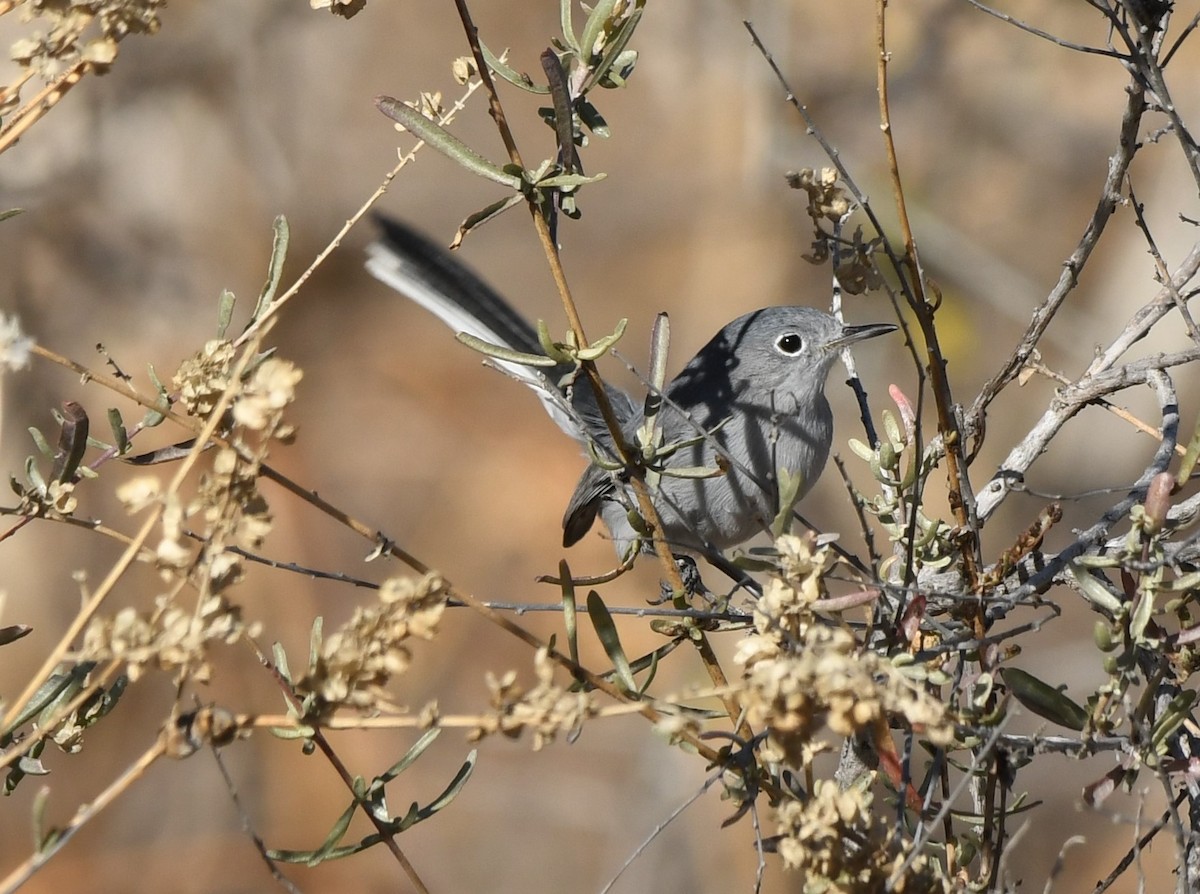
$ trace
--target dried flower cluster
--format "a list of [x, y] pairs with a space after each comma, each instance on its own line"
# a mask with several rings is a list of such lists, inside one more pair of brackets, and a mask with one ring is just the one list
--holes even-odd
[[306, 701], [309, 716], [326, 717], [341, 706], [365, 712], [391, 707], [384, 689], [392, 677], [407, 670], [413, 658], [408, 639], [415, 637], [430, 640], [435, 634], [446, 605], [445, 585], [441, 577], [432, 572], [417, 580], [406, 578], [391, 578], [379, 588], [377, 604], [357, 608], [351, 620], [341, 629], [325, 639], [308, 671], [295, 684], [296, 691]]
[[844, 218], [851, 210], [853, 203], [843, 187], [838, 185], [838, 173], [835, 168], [827, 167], [818, 171], [806, 168], [796, 172], [790, 172], [786, 175], [788, 184], [791, 188], [802, 190], [807, 194], [808, 200], [807, 212], [815, 223], [825, 220], [836, 223]]
[[825, 724], [838, 735], [850, 736], [891, 715], [898, 715], [936, 744], [948, 744], [955, 730], [943, 703], [914, 686], [898, 669], [873, 651], [862, 649], [849, 630], [816, 624], [809, 607], [820, 594], [827, 555], [824, 549], [814, 551], [813, 537], [784, 536], [777, 543], [783, 577], [772, 581], [755, 608], [755, 633], [739, 642], [736, 660], [745, 667], [743, 696], [749, 721], [768, 729], [768, 759], [785, 761], [795, 767], [806, 765], [814, 753], [813, 735]]
[[91, 63], [101, 72], [116, 59], [119, 42], [131, 33], [153, 34], [160, 28], [159, 13], [166, 0], [26, 0], [21, 6], [21, 12], [27, 21], [37, 20], [39, 28], [30, 36], [16, 41], [11, 48], [12, 59], [47, 79], [52, 79], [60, 73], [80, 62]]
[[872, 809], [872, 794], [855, 788], [843, 790], [830, 780], [817, 780], [811, 796], [806, 801], [786, 800], [779, 805], [776, 812], [779, 831], [778, 851], [785, 867], [806, 874], [802, 890], [808, 894], [873, 894], [878, 891], [945, 893], [954, 889], [936, 861], [919, 854], [906, 868], [904, 853], [892, 854], [888, 846], [888, 823], [879, 821]]
[[872, 258], [878, 246], [878, 240], [864, 240], [860, 227], [851, 234], [838, 234], [836, 240], [822, 228], [822, 223], [827, 222], [842, 226], [856, 206], [854, 200], [844, 187], [840, 185], [836, 168], [828, 167], [820, 170], [806, 169], [786, 173], [786, 181], [791, 188], [805, 191], [807, 198], [807, 212], [814, 225], [814, 238], [810, 253], [804, 255], [805, 260], [820, 266], [834, 256], [836, 277], [843, 290], [850, 294], [860, 294], [882, 287], [884, 281]]
[[293, 434], [292, 428], [278, 425], [281, 410], [294, 400], [296, 386], [302, 378], [302, 372], [289, 361], [276, 358], [269, 358], [257, 366], [242, 384], [242, 389], [234, 402], [232, 410], [235, 422], [255, 432], [267, 432], [274, 437], [286, 440]]
[[586, 719], [596, 714], [597, 709], [591, 694], [584, 692], [572, 692], [554, 683], [554, 665], [543, 646], [535, 655], [535, 670], [538, 682], [528, 693], [517, 683], [517, 673], [511, 670], [499, 678], [488, 672], [487, 683], [491, 691], [492, 710], [468, 736], [473, 741], [498, 732], [515, 739], [528, 729], [533, 731], [533, 750], [539, 750], [562, 733], [570, 736], [576, 733]]
[[190, 415], [204, 417], [210, 414], [230, 384], [230, 372], [236, 351], [230, 342], [222, 340], [210, 340], [201, 350], [181, 364], [173, 379], [173, 386], [179, 394], [179, 401]]
[[135, 680], [150, 668], [183, 675], [201, 682], [210, 681], [212, 668], [209, 659], [209, 645], [215, 643], [234, 644], [244, 636], [257, 636], [258, 624], [248, 625], [242, 619], [240, 608], [226, 601], [223, 597], [214, 595], [204, 599], [194, 612], [175, 605], [167, 595], [159, 597], [155, 610], [147, 615], [130, 607], [122, 608], [113, 618], [95, 618], [85, 632], [79, 660], [116, 660], [124, 662], [129, 679]]

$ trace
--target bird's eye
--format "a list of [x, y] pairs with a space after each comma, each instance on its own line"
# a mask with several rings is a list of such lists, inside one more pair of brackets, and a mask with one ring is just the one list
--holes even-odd
[[778, 338], [775, 344], [777, 350], [786, 355], [790, 356], [794, 356], [800, 353], [803, 347], [803, 340], [797, 333], [786, 333]]

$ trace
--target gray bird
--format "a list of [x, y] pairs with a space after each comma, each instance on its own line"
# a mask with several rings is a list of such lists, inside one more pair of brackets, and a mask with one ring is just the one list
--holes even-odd
[[[676, 447], [663, 461], [652, 500], [664, 526], [661, 535], [673, 550], [709, 553], [735, 546], [768, 529], [779, 511], [779, 469], [800, 476], [799, 498], [811, 488], [826, 463], [832, 439], [832, 413], [824, 393], [827, 377], [842, 347], [896, 330], [893, 324], [844, 325], [829, 314], [803, 306], [774, 306], [743, 314], [720, 330], [666, 387], [657, 425], [664, 448]], [[367, 269], [380, 280], [428, 309], [455, 330], [524, 353], [543, 354], [534, 328], [499, 295], [449, 253], [400, 223], [380, 218], [382, 237], [368, 248]], [[600, 414], [591, 386], [581, 378], [576, 385], [571, 366], [546, 370], [496, 360], [496, 365], [535, 389], [560, 428], [602, 456], [615, 457], [612, 438]], [[574, 545], [601, 517], [622, 557], [638, 538], [628, 512], [637, 502], [622, 474], [593, 463], [583, 474], [563, 516], [564, 546]], [[644, 412], [626, 393], [606, 385], [607, 396], [623, 428], [625, 443], [634, 445]], [[688, 478], [672, 475], [671, 469], [690, 470]]]

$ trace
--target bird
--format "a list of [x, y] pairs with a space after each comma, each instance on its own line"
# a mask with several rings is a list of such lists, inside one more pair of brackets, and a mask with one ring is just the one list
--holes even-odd
[[[656, 422], [660, 445], [654, 455], [652, 500], [662, 526], [656, 533], [674, 552], [711, 554], [739, 545], [770, 528], [781, 508], [780, 483], [784, 472], [799, 481], [796, 501], [809, 491], [827, 462], [833, 435], [833, 417], [825, 392], [827, 377], [844, 347], [897, 329], [890, 322], [849, 325], [818, 309], [797, 305], [772, 305], [742, 314], [718, 331], [664, 388]], [[366, 267], [372, 275], [436, 315], [453, 330], [519, 353], [545, 355], [534, 327], [489, 285], [450, 253], [405, 223], [379, 216], [380, 236], [368, 247]], [[571, 363], [544, 369], [493, 357], [495, 364], [533, 389], [561, 429], [586, 446], [595, 459], [582, 474], [562, 518], [564, 548], [581, 541], [599, 517], [608, 530], [618, 555], [625, 558], [636, 545], [648, 550], [627, 470], [616, 459], [618, 452], [591, 385]], [[627, 393], [605, 383], [604, 390], [626, 445], [635, 445], [644, 420], [643, 408]]]

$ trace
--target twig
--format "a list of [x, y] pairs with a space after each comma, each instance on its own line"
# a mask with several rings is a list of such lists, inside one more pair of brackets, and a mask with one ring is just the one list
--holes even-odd
[[1200, 330], [1192, 317], [1186, 301], [1180, 294], [1157, 246], [1144, 215], [1144, 207], [1136, 200], [1131, 177], [1126, 173], [1126, 184], [1137, 224], [1144, 236], [1150, 253], [1155, 263], [1158, 281], [1164, 284], [1170, 292], [1172, 301], [1183, 319], [1189, 335], [1194, 342], [1200, 345]]
[[151, 765], [165, 754], [165, 739], [161, 737], [119, 776], [115, 779], [90, 803], [82, 805], [64, 828], [57, 830], [52, 840], [36, 843], [38, 850], [0, 882], [0, 894], [10, 894], [22, 885], [43, 865], [53, 856], [88, 822], [97, 816], [140, 778]]
[[[409, 152], [401, 156], [398, 162], [385, 176], [375, 190], [350, 217], [290, 287], [263, 310], [259, 318], [253, 321], [232, 343], [238, 348], [256, 334], [260, 327], [276, 317], [284, 305], [298, 293], [300, 289], [311, 276], [339, 246], [349, 232], [376, 203], [388, 189], [392, 182], [407, 165], [414, 160], [417, 152], [426, 144], [420, 140]], [[455, 116], [465, 108], [465, 103], [481, 85], [481, 81], [472, 81], [457, 102], [438, 119], [438, 123], [444, 125], [453, 121]]]
[[1139, 83], [1134, 77], [1126, 89], [1128, 97], [1124, 111], [1116, 148], [1108, 163], [1108, 172], [1095, 209], [1076, 247], [1065, 262], [1063, 272], [1054, 288], [1034, 313], [1027, 329], [1010, 357], [984, 386], [966, 414], [964, 437], [979, 440], [983, 431], [985, 414], [991, 402], [1019, 374], [1062, 305], [1077, 285], [1078, 279], [1120, 201], [1121, 186], [1138, 146], [1137, 137], [1146, 105]]
[[[1108, 372], [1085, 376], [1073, 385], [1060, 389], [1043, 415], [1022, 440], [1004, 459], [989, 484], [979, 492], [978, 510], [981, 521], [989, 518], [1012, 489], [1012, 481], [1021, 479], [1032, 464], [1044, 451], [1057, 432], [1086, 405], [1100, 398], [1133, 385], [1150, 382], [1157, 371], [1200, 360], [1200, 345], [1176, 353], [1155, 355]], [[1173, 453], [1175, 442], [1173, 434], [1168, 444], [1164, 430], [1164, 442]]]
[[[63, 659], [73, 643], [94, 616], [120, 579], [137, 558], [150, 534], [158, 524], [165, 508], [164, 501], [158, 501], [150, 509], [144, 522], [132, 541], [85, 604], [75, 616], [55, 647], [48, 655], [40, 669], [33, 675], [25, 689], [9, 707], [4, 717], [3, 729], [8, 729], [40, 687]], [[201, 428], [195, 446], [181, 462], [165, 493], [176, 493], [196, 463], [205, 445], [211, 439], [232, 402], [243, 373], [255, 357], [262, 340], [270, 329], [268, 324], [248, 344], [229, 373], [230, 384], [217, 400], [210, 415]]]
[[1064, 48], [1083, 53], [1105, 56], [1122, 60], [1128, 57], [1110, 48], [1095, 47], [1071, 42], [1029, 24], [1012, 16], [988, 6], [976, 0], [964, 0], [971, 6], [1012, 26]]

